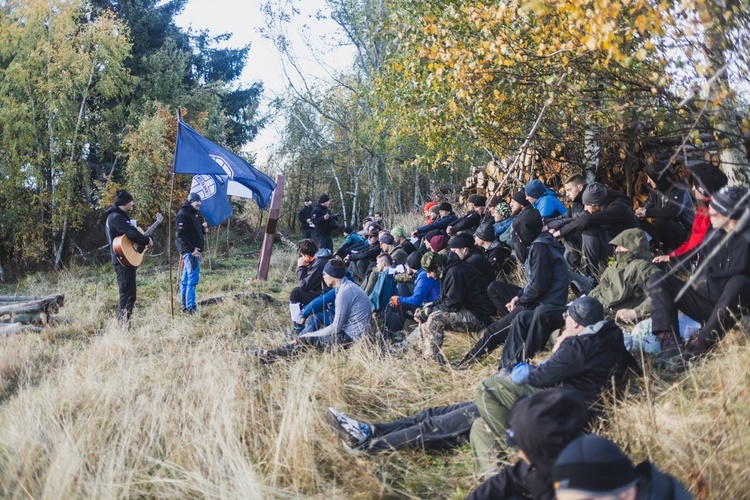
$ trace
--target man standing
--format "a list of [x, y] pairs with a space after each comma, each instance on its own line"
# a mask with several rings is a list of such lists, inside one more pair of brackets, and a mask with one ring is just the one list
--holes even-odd
[[312, 203], [312, 199], [307, 195], [304, 200], [304, 206], [300, 210], [298, 214], [298, 219], [303, 237], [303, 239], [311, 239], [313, 234], [314, 226], [312, 222], [312, 212], [313, 208]]
[[319, 199], [318, 204], [312, 209], [311, 218], [314, 228], [314, 239], [319, 248], [326, 248], [333, 251], [332, 231], [339, 226], [329, 209], [331, 201], [327, 194], [322, 194]]
[[196, 310], [196, 287], [199, 281], [200, 269], [200, 262], [202, 258], [202, 250], [204, 246], [204, 233], [206, 228], [202, 226], [198, 218], [198, 214], [202, 201], [199, 193], [191, 193], [178, 212], [176, 219], [176, 244], [182, 260], [183, 271], [180, 288], [181, 311], [193, 314]]
[[111, 262], [116, 272], [119, 292], [119, 300], [117, 318], [121, 320], [129, 321], [136, 298], [136, 267], [122, 265], [118, 260], [113, 245], [113, 241], [116, 237], [124, 235], [136, 244], [144, 245], [151, 249], [154, 241], [149, 237], [143, 235], [131, 221], [129, 214], [134, 208], [133, 196], [125, 190], [117, 190], [114, 203], [105, 213], [106, 217], [105, 229], [109, 242], [111, 254]]

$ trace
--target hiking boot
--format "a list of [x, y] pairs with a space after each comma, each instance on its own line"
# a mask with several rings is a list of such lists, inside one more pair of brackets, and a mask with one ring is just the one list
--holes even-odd
[[372, 430], [369, 425], [363, 423], [349, 417], [333, 408], [329, 408], [326, 414], [326, 420], [340, 436], [343, 440], [346, 446], [347, 444], [353, 448], [358, 448], [369, 440], [372, 434]]
[[497, 379], [504, 380], [510, 380], [511, 374], [512, 373], [511, 369], [509, 369], [505, 367], [501, 367], [492, 377]]
[[268, 355], [268, 351], [263, 349], [253, 349], [247, 352], [249, 358], [255, 359], [262, 364], [267, 364], [271, 362]]
[[672, 372], [676, 372], [683, 363], [682, 354], [684, 347], [679, 344], [671, 332], [661, 332], [656, 335], [660, 342], [661, 349], [653, 363], [654, 368], [663, 369]]
[[579, 297], [583, 295], [587, 295], [596, 285], [596, 280], [591, 277], [580, 275], [572, 272], [569, 273], [570, 281], [570, 287], [574, 294]]

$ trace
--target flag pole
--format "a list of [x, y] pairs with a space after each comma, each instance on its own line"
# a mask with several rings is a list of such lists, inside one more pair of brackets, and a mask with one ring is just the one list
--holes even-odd
[[[167, 251], [168, 257], [170, 291], [170, 311], [171, 319], [174, 320], [174, 288], [172, 270], [172, 258], [171, 235], [171, 219], [174, 190], [175, 181], [174, 166], [174, 161], [171, 176], [171, 184], [168, 211], [168, 218], [167, 241], [168, 247]], [[181, 107], [178, 106], [176, 111], [178, 126], [179, 128], [179, 122], [181, 118]], [[176, 158], [176, 142], [175, 144], [175, 160]]]

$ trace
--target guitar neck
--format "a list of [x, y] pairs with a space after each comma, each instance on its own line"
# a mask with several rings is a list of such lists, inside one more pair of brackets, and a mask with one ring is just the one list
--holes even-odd
[[150, 236], [153, 232], [161, 223], [163, 219], [162, 217], [157, 217], [157, 220], [144, 232], [144, 236]]

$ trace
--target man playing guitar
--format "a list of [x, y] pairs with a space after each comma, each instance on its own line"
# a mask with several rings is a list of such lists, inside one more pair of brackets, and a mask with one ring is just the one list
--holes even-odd
[[137, 228], [135, 221], [131, 221], [129, 214], [134, 208], [133, 196], [125, 190], [118, 190], [113, 205], [105, 212], [107, 216], [105, 228], [110, 246], [111, 256], [111, 262], [116, 272], [119, 292], [119, 301], [117, 319], [129, 322], [136, 299], [136, 266], [126, 266], [120, 263], [112, 241], [119, 236], [124, 235], [135, 243], [150, 248], [154, 245], [152, 238], [141, 233]]

